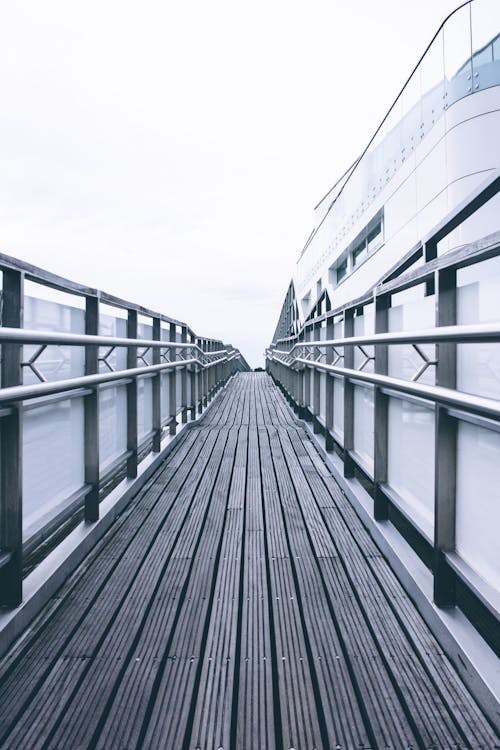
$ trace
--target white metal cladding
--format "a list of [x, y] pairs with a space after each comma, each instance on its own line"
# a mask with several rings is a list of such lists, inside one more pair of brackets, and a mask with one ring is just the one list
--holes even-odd
[[[500, 44], [500, 6], [496, 0], [476, 0], [452, 15], [439, 32], [359, 162], [320, 203], [316, 210], [316, 227], [297, 264], [293, 279], [298, 298], [309, 301], [300, 307], [301, 322], [316, 303], [316, 279], [322, 277], [335, 307], [361, 295], [400, 258], [402, 247], [410, 247], [434, 227], [439, 220], [456, 206], [494, 170], [500, 168]], [[329, 270], [376, 214], [383, 214], [383, 245], [338, 284]], [[497, 195], [476, 215], [440, 243], [440, 254], [496, 230], [500, 199]]]

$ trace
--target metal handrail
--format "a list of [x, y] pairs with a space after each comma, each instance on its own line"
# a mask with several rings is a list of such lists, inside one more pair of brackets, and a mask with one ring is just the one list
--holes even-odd
[[135, 368], [120, 370], [115, 372], [96, 374], [37, 384], [7, 387], [0, 390], [0, 404], [12, 403], [82, 388], [94, 388], [104, 383], [158, 373], [164, 370], [190, 366], [194, 364], [203, 369], [208, 369], [223, 361], [230, 361], [235, 355], [227, 358], [223, 357], [211, 363], [203, 364], [194, 358]]
[[195, 343], [146, 339], [80, 334], [14, 328], [0, 327], [0, 343], [45, 344], [80, 346], [90, 345], [119, 347], [134, 346], [153, 348], [180, 348], [196, 350], [205, 356], [211, 357], [221, 353], [226, 353], [228, 349], [219, 349], [213, 352], [205, 351]]
[[286, 362], [284, 358], [274, 356], [278, 353], [272, 352], [271, 359], [276, 358], [287, 367], [291, 368], [295, 365], [299, 364], [344, 377], [350, 380], [355, 380], [425, 399], [444, 406], [459, 408], [490, 419], [500, 420], [500, 400], [492, 399], [474, 395], [439, 386], [426, 385], [386, 375], [365, 372], [349, 368], [345, 368], [300, 358], [293, 358], [293, 362]]
[[[375, 334], [371, 336], [356, 336], [338, 339], [297, 342], [286, 354], [291, 354], [296, 348], [324, 348], [330, 346], [342, 347], [347, 346], [372, 345], [382, 344], [386, 345], [397, 344], [420, 344], [444, 342], [469, 343], [500, 342], [500, 323], [480, 324], [453, 326], [444, 326], [436, 328], [416, 330], [409, 332], [385, 333]], [[281, 351], [273, 349], [268, 351]]]

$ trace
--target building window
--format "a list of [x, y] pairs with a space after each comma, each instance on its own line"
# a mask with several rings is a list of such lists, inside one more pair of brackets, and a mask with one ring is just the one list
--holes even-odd
[[367, 253], [367, 247], [366, 238], [362, 242], [355, 246], [352, 252], [352, 256], [353, 266], [355, 266], [364, 258]]
[[367, 246], [368, 252], [372, 252], [377, 249], [381, 245], [383, 240], [382, 233], [382, 223], [380, 220], [370, 231], [367, 236]]
[[346, 255], [345, 258], [339, 261], [336, 267], [336, 280], [338, 284], [346, 275], [348, 267], [348, 259]]

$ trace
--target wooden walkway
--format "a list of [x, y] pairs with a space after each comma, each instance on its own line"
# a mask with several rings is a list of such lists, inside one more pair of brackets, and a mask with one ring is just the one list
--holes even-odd
[[0, 667], [0, 747], [15, 750], [98, 748], [102, 750], [144, 748], [163, 750], [314, 749], [495, 748], [494, 733], [322, 462], [309, 438], [293, 420], [282, 397], [265, 374], [243, 374], [234, 379], [200, 424], [189, 430], [152, 479], [10, 653]]

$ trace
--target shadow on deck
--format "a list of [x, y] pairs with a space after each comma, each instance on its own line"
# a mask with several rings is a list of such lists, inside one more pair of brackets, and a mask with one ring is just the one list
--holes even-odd
[[279, 392], [265, 374], [244, 374], [236, 377], [200, 423], [188, 431], [154, 476], [10, 652], [0, 668], [0, 747], [15, 749], [138, 748], [181, 749], [278, 748], [305, 750], [325, 748], [495, 748], [494, 733], [322, 461], [306, 433], [296, 424]]

